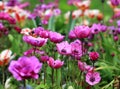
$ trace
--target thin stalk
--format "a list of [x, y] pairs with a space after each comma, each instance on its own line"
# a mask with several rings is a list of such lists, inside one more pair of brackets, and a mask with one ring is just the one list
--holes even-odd
[[2, 70], [2, 83], [4, 87], [5, 84], [5, 70], [3, 65]]
[[57, 81], [57, 68], [56, 70], [56, 83]]
[[24, 79], [23, 84], [24, 89], [26, 89], [26, 79], [25, 81]]
[[102, 0], [102, 6], [103, 18], [103, 25], [104, 23], [104, 4], [105, 0]]
[[54, 86], [54, 69], [52, 67], [52, 89]]
[[44, 64], [44, 86], [46, 82], [46, 73], [45, 62]]

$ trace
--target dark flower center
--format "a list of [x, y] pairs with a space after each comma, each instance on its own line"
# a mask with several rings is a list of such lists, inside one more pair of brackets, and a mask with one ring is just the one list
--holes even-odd
[[96, 32], [99, 30], [97, 29], [93, 30]]
[[74, 53], [78, 53], [78, 50], [74, 49], [76, 50], [73, 50]]
[[96, 81], [95, 80], [95, 77], [91, 77], [90, 80], [92, 82]]
[[66, 53], [66, 50], [64, 49], [62, 49], [61, 52]]

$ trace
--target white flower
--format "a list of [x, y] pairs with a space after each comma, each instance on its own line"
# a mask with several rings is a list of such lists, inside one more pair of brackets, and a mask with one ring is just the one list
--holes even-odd
[[12, 55], [12, 51], [8, 49], [6, 49], [2, 51], [0, 55], [0, 65], [5, 65], [9, 63], [9, 61], [15, 57], [15, 54]]

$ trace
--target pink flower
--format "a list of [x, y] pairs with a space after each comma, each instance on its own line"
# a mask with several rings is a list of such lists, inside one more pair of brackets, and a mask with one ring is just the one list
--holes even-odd
[[79, 40], [75, 40], [75, 41], [70, 43], [71, 47], [71, 51], [72, 51], [71, 55], [74, 56], [78, 61], [80, 59], [83, 54], [82, 55], [82, 50], [81, 41]]
[[48, 38], [49, 37], [49, 33], [48, 35], [49, 31], [47, 29], [46, 31], [43, 27], [42, 27], [35, 28], [35, 32], [34, 30], [35, 34], [36, 34], [43, 38]]
[[76, 37], [75, 32], [74, 34], [74, 30], [70, 30], [69, 35], [68, 34], [69, 39], [75, 39]]
[[27, 43], [33, 45], [31, 46], [36, 46], [40, 47], [46, 44], [47, 40], [48, 39], [37, 37], [37, 38], [32, 36], [26, 35], [24, 37], [23, 35], [23, 40]]
[[110, 0], [112, 4], [113, 5], [118, 6], [120, 4], [120, 0]]
[[49, 38], [51, 42], [58, 43], [62, 41], [63, 41], [64, 37], [64, 36], [59, 33], [50, 31], [49, 34]]
[[49, 60], [49, 56], [41, 56], [40, 59], [41, 62], [47, 62]]
[[72, 51], [71, 50], [71, 45], [66, 41], [62, 41], [64, 42], [58, 43], [56, 44], [57, 50], [60, 54], [66, 55], [70, 55]]
[[42, 55], [46, 53], [42, 50], [37, 49], [33, 48], [29, 49], [28, 50], [24, 52], [24, 56], [27, 56], [35, 54], [34, 53]]
[[98, 34], [100, 32], [101, 26], [100, 24], [93, 24], [91, 28], [91, 33], [94, 34]]
[[86, 73], [86, 72], [91, 71], [93, 70], [93, 66], [92, 68], [91, 66], [86, 64], [85, 62], [78, 61], [78, 68], [82, 71]]
[[10, 61], [10, 60], [14, 58], [16, 54], [13, 54], [12, 56], [12, 51], [8, 49], [3, 50], [0, 54], [0, 66], [4, 66], [8, 64]]
[[54, 60], [51, 56], [47, 62], [50, 67], [53, 68], [57, 69], [63, 66], [64, 62], [60, 60]]
[[81, 54], [82, 56], [82, 50], [81, 41], [79, 40], [75, 40], [75, 41], [70, 43], [71, 47], [71, 50], [73, 55], [77, 55]]
[[86, 82], [90, 85], [94, 85], [100, 82], [101, 78], [99, 73], [97, 72], [88, 72], [86, 75]]
[[38, 74], [42, 67], [42, 63], [40, 63], [38, 59], [34, 56], [29, 57], [24, 56], [20, 57], [17, 61], [11, 61], [11, 62], [8, 69], [12, 74], [14, 78], [18, 80], [18, 81], [31, 78], [38, 79], [39, 75], [38, 77]]
[[89, 27], [87, 26], [77, 26], [74, 28], [74, 32], [77, 38], [82, 39], [83, 38], [87, 38], [90, 34], [91, 31]]
[[98, 60], [99, 56], [99, 53], [97, 52], [90, 52], [89, 55], [89, 57], [91, 61], [95, 61]]

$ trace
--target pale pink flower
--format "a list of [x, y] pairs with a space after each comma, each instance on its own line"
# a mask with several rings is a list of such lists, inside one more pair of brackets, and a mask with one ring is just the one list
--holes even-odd
[[99, 83], [101, 79], [100, 74], [99, 72], [91, 72], [91, 71], [87, 73], [86, 76], [86, 82], [90, 85], [94, 85]]

